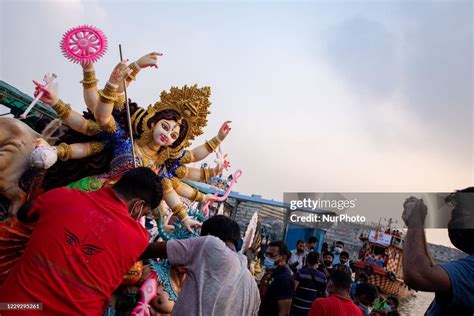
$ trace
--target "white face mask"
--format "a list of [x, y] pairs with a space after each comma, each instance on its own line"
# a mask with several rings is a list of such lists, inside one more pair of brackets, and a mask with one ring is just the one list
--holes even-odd
[[[141, 217], [143, 210], [144, 206], [144, 202], [142, 200], [143, 204], [142, 202], [139, 213], [137, 218], [135, 218], [136, 222], [137, 220], [138, 222]], [[133, 208], [132, 206], [132, 211], [130, 213], [131, 217], [132, 216], [134, 215], [132, 214], [134, 209], [135, 209], [135, 204]]]
[[372, 311], [374, 307], [372, 306], [368, 306], [364, 304], [360, 303], [358, 304], [360, 305], [358, 305], [361, 310], [364, 314], [370, 314]]

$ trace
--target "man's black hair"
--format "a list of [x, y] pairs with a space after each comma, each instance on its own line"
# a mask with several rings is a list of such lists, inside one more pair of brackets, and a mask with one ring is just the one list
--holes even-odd
[[357, 278], [357, 279], [361, 279], [365, 280], [362, 282], [368, 282], [368, 276], [364, 273], [360, 273]]
[[306, 259], [309, 266], [313, 266], [317, 264], [319, 260], [319, 253], [315, 252], [309, 252]]
[[455, 247], [469, 254], [474, 254], [474, 187], [469, 187], [462, 190], [459, 190], [453, 193], [446, 198], [446, 202], [454, 206], [451, 214], [451, 218], [448, 224], [448, 233], [450, 240]]
[[356, 290], [355, 296], [358, 298], [363, 295], [365, 295], [366, 300], [369, 302], [374, 302], [378, 295], [378, 293], [377, 289], [373, 284], [365, 282], [366, 283], [361, 283], [357, 285]]
[[349, 259], [349, 253], [345, 251], [343, 251], [340, 253], [340, 257], [344, 256], [345, 257]]
[[352, 280], [351, 276], [348, 272], [341, 270], [334, 270], [336, 271], [332, 271], [330, 278], [334, 286], [339, 289], [349, 289], [351, 286]]
[[334, 258], [334, 254], [328, 251], [325, 251], [323, 254], [323, 258], [326, 256], [331, 256], [333, 260]]
[[302, 244], [306, 243], [302, 240], [298, 240], [296, 244], [297, 245], [299, 245], [300, 243], [304, 243]]
[[144, 167], [137, 167], [139, 168], [132, 169], [123, 174], [119, 181], [112, 186], [113, 190], [117, 192], [127, 200], [138, 198], [144, 200], [146, 205], [152, 208], [158, 207], [163, 195], [163, 191], [160, 179], [151, 169]]
[[290, 252], [286, 244], [281, 240], [277, 241], [273, 241], [268, 244], [268, 247], [278, 247], [279, 251], [279, 254], [282, 256], [286, 255], [286, 261], [288, 261], [290, 257]]
[[318, 237], [312, 236], [310, 238], [309, 236], [307, 243], [317, 243], [320, 241], [316, 238]]
[[232, 242], [237, 249], [239, 242], [241, 238], [239, 225], [235, 221], [228, 217], [224, 215], [216, 215], [211, 217], [204, 222], [201, 229], [201, 236], [205, 236], [210, 235], [217, 237], [224, 242]]
[[340, 244], [341, 245], [344, 247], [344, 242], [340, 241], [336, 241], [336, 245]]

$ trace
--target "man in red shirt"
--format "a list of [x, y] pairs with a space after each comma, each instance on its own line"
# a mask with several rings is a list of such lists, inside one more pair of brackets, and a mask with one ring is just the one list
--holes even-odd
[[150, 168], [137, 168], [126, 172], [115, 185], [89, 193], [66, 188], [61, 188], [49, 191], [38, 198], [30, 208], [26, 207], [19, 211], [18, 218], [38, 221], [22, 258], [8, 276], [0, 288], [0, 303], [42, 303], [43, 311], [1, 311], [0, 315], [100, 315], [106, 308], [112, 293], [121, 283], [124, 276], [148, 246], [148, 236], [146, 230], [136, 221], [151, 208], [157, 207], [162, 197], [162, 188], [159, 179]]
[[314, 301], [309, 312], [308, 316], [363, 316], [361, 310], [354, 304], [350, 298], [351, 276], [343, 270], [336, 270], [332, 272], [328, 286], [330, 295], [326, 298], [319, 298]]

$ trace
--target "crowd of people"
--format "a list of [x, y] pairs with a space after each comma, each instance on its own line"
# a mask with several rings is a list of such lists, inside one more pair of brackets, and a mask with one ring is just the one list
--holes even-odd
[[[20, 260], [0, 286], [1, 303], [15, 302], [20, 303], [42, 302], [42, 311], [2, 311], [2, 315], [63, 315], [68, 314], [101, 315], [106, 311], [113, 293], [124, 280], [124, 276], [139, 259], [167, 259], [171, 266], [182, 268], [186, 275], [171, 313], [175, 315], [311, 315], [366, 316], [382, 315], [393, 316], [398, 315], [399, 300], [393, 296], [384, 296], [382, 291], [369, 282], [366, 274], [359, 273], [354, 281], [349, 262], [349, 254], [344, 250], [344, 242], [336, 241], [332, 251], [324, 244], [322, 254], [318, 253], [318, 240], [312, 236], [307, 242], [299, 240], [291, 253], [283, 240], [268, 243], [263, 262], [265, 273], [258, 283], [249, 270], [247, 258], [237, 251], [241, 238], [239, 226], [235, 221], [223, 215], [212, 216], [202, 224], [199, 237], [177, 240], [150, 242], [147, 230], [138, 222], [142, 216], [158, 206], [162, 199], [162, 183], [152, 169], [140, 167], [128, 171], [113, 185], [91, 192], [62, 188], [50, 190], [31, 203], [25, 204], [18, 212], [18, 218], [25, 222], [37, 222], [31, 238]], [[450, 309], [461, 312], [455, 315], [468, 315], [472, 310], [472, 256], [440, 266], [430, 264], [427, 258], [419, 258], [423, 252], [415, 247], [427, 247], [423, 239], [417, 240], [427, 209], [421, 200], [410, 198], [405, 204], [404, 219], [408, 225], [407, 243], [404, 266], [405, 280], [412, 288], [436, 292], [436, 298], [430, 308], [429, 315], [446, 315]], [[450, 238], [456, 246], [468, 253], [472, 253], [472, 243], [466, 243], [470, 230], [457, 228], [467, 223], [459, 221], [459, 217], [470, 215], [467, 198], [457, 198], [450, 225]], [[418, 258], [417, 265], [429, 264], [423, 268], [413, 266], [413, 258]]]
[[307, 242], [298, 239], [295, 249], [290, 252], [286, 244], [282, 240], [269, 243], [265, 256], [264, 264], [266, 271], [260, 283], [261, 306], [259, 311], [260, 315], [290, 315], [294, 316], [319, 315], [399, 315], [398, 308], [399, 302], [397, 298], [392, 296], [386, 297], [375, 286], [368, 282], [368, 277], [364, 273], [359, 274], [357, 280], [353, 280], [352, 271], [349, 265], [349, 254], [344, 249], [343, 241], [337, 241], [331, 253], [326, 246], [322, 255], [316, 251], [318, 240], [314, 237], [310, 237]]

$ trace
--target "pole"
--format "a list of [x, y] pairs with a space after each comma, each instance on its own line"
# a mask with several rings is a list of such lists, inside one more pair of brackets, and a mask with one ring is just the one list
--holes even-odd
[[[127, 118], [129, 133], [131, 142], [132, 152], [134, 167], [137, 167], [136, 159], [136, 155], [134, 145], [133, 131], [132, 128], [130, 112], [128, 96], [127, 95], [127, 90], [126, 81], [124, 77], [123, 82], [124, 90], [126, 106]], [[120, 61], [123, 61], [122, 51], [121, 44], [119, 44]]]

